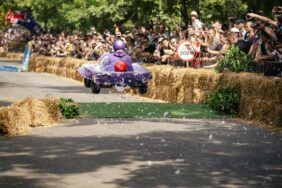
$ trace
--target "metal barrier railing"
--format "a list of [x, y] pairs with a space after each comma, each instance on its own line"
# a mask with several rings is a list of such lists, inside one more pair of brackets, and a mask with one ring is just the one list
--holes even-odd
[[275, 76], [282, 77], [282, 62], [277, 62], [265, 61], [267, 62], [255, 63], [255, 72], [258, 73], [264, 73], [265, 76]]

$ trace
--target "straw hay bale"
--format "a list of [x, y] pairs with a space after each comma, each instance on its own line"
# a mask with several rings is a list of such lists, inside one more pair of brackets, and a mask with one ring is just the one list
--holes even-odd
[[277, 79], [273, 77], [266, 77], [262, 75], [249, 73], [243, 73], [237, 74], [233, 73], [229, 73], [227, 74], [223, 74], [223, 75], [220, 80], [220, 85], [225, 85], [230, 86], [237, 89], [241, 92], [242, 96], [252, 96], [256, 98], [273, 100], [274, 101], [281, 104], [282, 102], [281, 94], [282, 92], [282, 79]]
[[22, 101], [14, 103], [12, 106], [15, 106], [26, 109], [29, 113], [31, 121], [30, 126], [33, 127], [41, 126], [45, 126], [53, 124], [58, 121], [59, 113], [60, 115], [58, 104], [58, 100], [50, 98], [40, 99], [35, 99], [31, 97], [27, 98]]
[[239, 115], [242, 119], [249, 120], [260, 123], [267, 124], [271, 126], [282, 127], [282, 105], [270, 100], [259, 99], [254, 97], [249, 97], [245, 96], [241, 98], [240, 105], [240, 110]]
[[[149, 88], [148, 93], [145, 95], [156, 99], [166, 100], [171, 102], [180, 103], [195, 103], [202, 102], [206, 100], [208, 95], [208, 92], [215, 89], [217, 85], [219, 79], [219, 75], [218, 75], [212, 71], [208, 70], [203, 70], [189, 69], [177, 68], [170, 66], [164, 65], [166, 66], [156, 66], [146, 66], [152, 73], [153, 79], [149, 83]], [[171, 88], [169, 90], [165, 89], [167, 87]], [[166, 92], [165, 94], [162, 92]]]
[[69, 78], [74, 79], [75, 77], [76, 70], [68, 69], [66, 67], [66, 77]]
[[61, 117], [61, 115], [59, 107], [59, 100], [58, 98], [54, 98], [51, 97], [47, 98], [39, 99], [43, 102], [44, 102], [47, 112], [48, 112], [49, 120], [48, 120], [50, 124], [54, 124], [54, 123], [58, 122]]
[[7, 57], [5, 58], [21, 61], [23, 58], [24, 54], [22, 53], [7, 52], [2, 52], [4, 53], [0, 53], [0, 57]]
[[46, 57], [44, 56], [33, 55], [31, 59], [30, 66], [30, 71], [41, 72], [45, 72], [58, 75], [59, 76], [61, 76], [74, 79], [74, 80], [83, 81], [83, 77], [78, 74], [80, 73], [77, 73], [77, 69], [82, 65], [85, 64], [89, 64], [93, 63], [94, 64], [98, 62], [94, 61], [89, 61], [72, 58], [67, 57], [67, 58]]
[[56, 75], [63, 77], [63, 68], [61, 67], [56, 66]]
[[73, 63], [72, 61], [74, 60], [71, 58], [67, 58], [66, 61], [67, 63], [63, 66], [69, 69], [72, 69]]
[[0, 133], [3, 134], [11, 136], [20, 135], [26, 134], [29, 133], [30, 129], [29, 125], [31, 124], [31, 120], [30, 118], [29, 111], [25, 108], [21, 108], [17, 106], [13, 106], [9, 107], [1, 107], [0, 110]]
[[62, 76], [64, 77], [68, 77], [69, 73], [70, 70], [68, 68], [64, 67], [62, 69]]
[[0, 57], [7, 57], [7, 54], [9, 53], [5, 52], [1, 52], [0, 55]]
[[83, 82], [81, 81], [83, 81], [83, 77], [77, 72], [79, 71], [75, 71], [74, 81], [75, 80]]
[[32, 98], [27, 98], [23, 100], [15, 103], [8, 107], [0, 107], [0, 131], [2, 134], [11, 135], [9, 136], [26, 134], [30, 131], [30, 127], [45, 126], [51, 125], [55, 123], [60, 119], [61, 115], [59, 109], [59, 99], [53, 98], [36, 99]]
[[7, 58], [15, 60], [22, 60], [24, 56], [24, 54], [22, 53], [18, 53], [8, 52], [7, 54]]
[[50, 66], [50, 72], [48, 73], [55, 74], [56, 74], [57, 70], [57, 67], [55, 66]]

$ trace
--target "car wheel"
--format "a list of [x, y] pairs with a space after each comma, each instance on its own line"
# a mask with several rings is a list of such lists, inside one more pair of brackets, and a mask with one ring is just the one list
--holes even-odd
[[91, 81], [91, 89], [92, 93], [96, 94], [100, 93], [100, 86], [96, 83], [93, 81]]
[[147, 93], [148, 85], [147, 87], [147, 83], [146, 85], [141, 85], [143, 86], [138, 87], [138, 92], [142, 95]]
[[91, 80], [84, 78], [84, 85], [86, 88], [90, 88], [91, 86]]

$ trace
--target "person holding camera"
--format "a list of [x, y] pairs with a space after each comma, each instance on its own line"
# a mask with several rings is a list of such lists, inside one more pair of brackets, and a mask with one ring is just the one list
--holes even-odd
[[[266, 23], [277, 27], [278, 25], [277, 20], [273, 20], [264, 16], [259, 15], [254, 13], [248, 13], [247, 15], [247, 19], [249, 20], [253, 19], [257, 19], [262, 21]], [[272, 12], [272, 14], [274, 18], [278, 15], [282, 15], [282, 6], [276, 6], [278, 7], [273, 7]]]

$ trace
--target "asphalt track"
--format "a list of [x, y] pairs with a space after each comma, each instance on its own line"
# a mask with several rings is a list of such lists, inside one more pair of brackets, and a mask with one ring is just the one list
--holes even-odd
[[[10, 104], [11, 102], [29, 97], [41, 98], [46, 96], [50, 96], [70, 98], [77, 102], [139, 102], [152, 101], [148, 99], [139, 98], [132, 96], [128, 94], [126, 95], [117, 91], [116, 89], [101, 89], [101, 93], [97, 95], [92, 94], [89, 88], [85, 88], [81, 82], [76, 81], [69, 79], [59, 77], [54, 75], [48, 74], [43, 74], [27, 72], [8, 72], [0, 71], [0, 105]], [[18, 67], [21, 65], [19, 63], [4, 59], [0, 59], [0, 66], [13, 66]]]
[[[54, 188], [77, 187], [89, 188], [110, 187], [138, 187], [142, 188], [153, 187], [165, 188], [170, 187], [255, 187], [282, 187], [282, 133], [273, 132], [229, 120], [205, 120], [149, 119], [145, 120], [123, 119], [79, 119], [66, 122], [60, 126], [44, 128], [35, 128], [30, 135], [8, 138], [0, 136], [0, 187]], [[45, 74], [0, 72], [0, 100], [4, 105], [12, 101], [30, 96], [40, 97], [47, 95], [70, 97], [80, 102], [105, 101], [109, 100], [122, 102], [143, 100], [134, 97], [117, 93], [113, 93], [109, 90], [104, 90], [102, 94], [93, 96], [88, 89], [84, 89], [81, 83]]]

